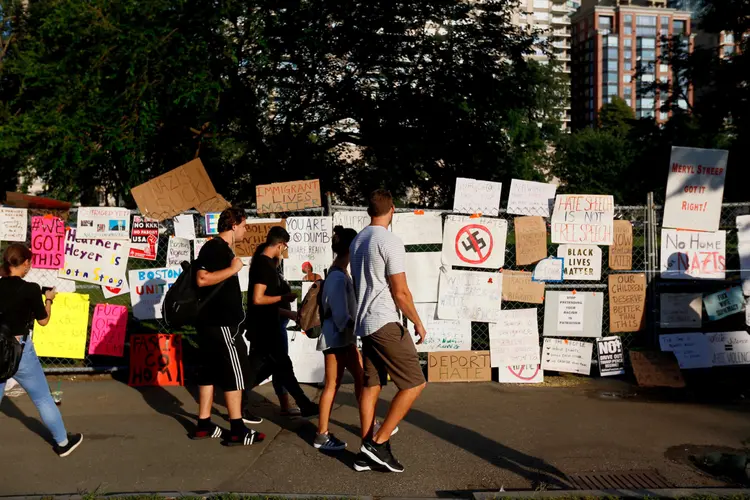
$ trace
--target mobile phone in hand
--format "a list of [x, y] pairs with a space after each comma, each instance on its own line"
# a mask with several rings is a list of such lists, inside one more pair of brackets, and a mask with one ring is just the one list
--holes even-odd
[[53, 287], [43, 287], [41, 288], [42, 294], [46, 294], [48, 291], [52, 291], [53, 289]]

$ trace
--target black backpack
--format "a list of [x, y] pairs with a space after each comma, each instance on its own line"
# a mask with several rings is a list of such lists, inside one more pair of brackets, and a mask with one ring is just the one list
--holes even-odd
[[7, 324], [3, 319], [3, 314], [0, 312], [0, 383], [3, 383], [15, 375], [18, 370], [25, 343], [28, 338], [28, 331], [23, 337], [23, 339], [20, 343]]
[[195, 325], [202, 307], [212, 299], [226, 282], [219, 283], [204, 300], [200, 300], [199, 290], [196, 281], [197, 268], [194, 261], [190, 263], [184, 260], [181, 265], [183, 271], [172, 286], [167, 290], [162, 307], [162, 317], [171, 328], [179, 328], [188, 325]]

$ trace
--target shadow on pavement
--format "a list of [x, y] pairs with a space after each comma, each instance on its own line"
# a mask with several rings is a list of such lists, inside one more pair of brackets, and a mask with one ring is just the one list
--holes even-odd
[[48, 443], [54, 447], [55, 443], [50, 432], [42, 422], [37, 418], [27, 416], [9, 397], [4, 397], [0, 406], [0, 410], [7, 416], [15, 419], [19, 421], [29, 430], [40, 436]]

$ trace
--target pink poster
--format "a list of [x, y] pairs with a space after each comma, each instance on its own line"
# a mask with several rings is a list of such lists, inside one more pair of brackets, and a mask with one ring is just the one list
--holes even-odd
[[107, 304], [97, 304], [93, 315], [89, 348], [89, 354], [96, 355], [118, 356], [119, 357], [123, 356], [126, 331], [128, 319], [128, 311], [126, 306]]
[[48, 215], [43, 216], [32, 216], [31, 249], [33, 253], [32, 262], [32, 267], [39, 269], [60, 269], [64, 267], [65, 224], [62, 219]]

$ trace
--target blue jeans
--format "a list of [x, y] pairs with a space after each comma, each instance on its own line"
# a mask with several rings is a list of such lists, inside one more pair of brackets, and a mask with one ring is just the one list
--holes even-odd
[[[281, 344], [284, 354], [288, 354], [288, 337], [286, 328], [289, 322], [289, 320], [283, 317], [280, 322], [280, 335], [282, 336], [282, 340]], [[275, 392], [277, 396], [283, 396], [289, 393], [280, 381], [280, 377], [272, 377], [272, 383]]]
[[[38, 411], [44, 424], [52, 434], [54, 441], [59, 444], [67, 441], [67, 433], [60, 412], [53, 399], [44, 373], [32, 341], [28, 340], [24, 347], [24, 350], [17, 373], [13, 377], [29, 395]], [[2, 402], [5, 386], [5, 381], [0, 386], [0, 403]]]

